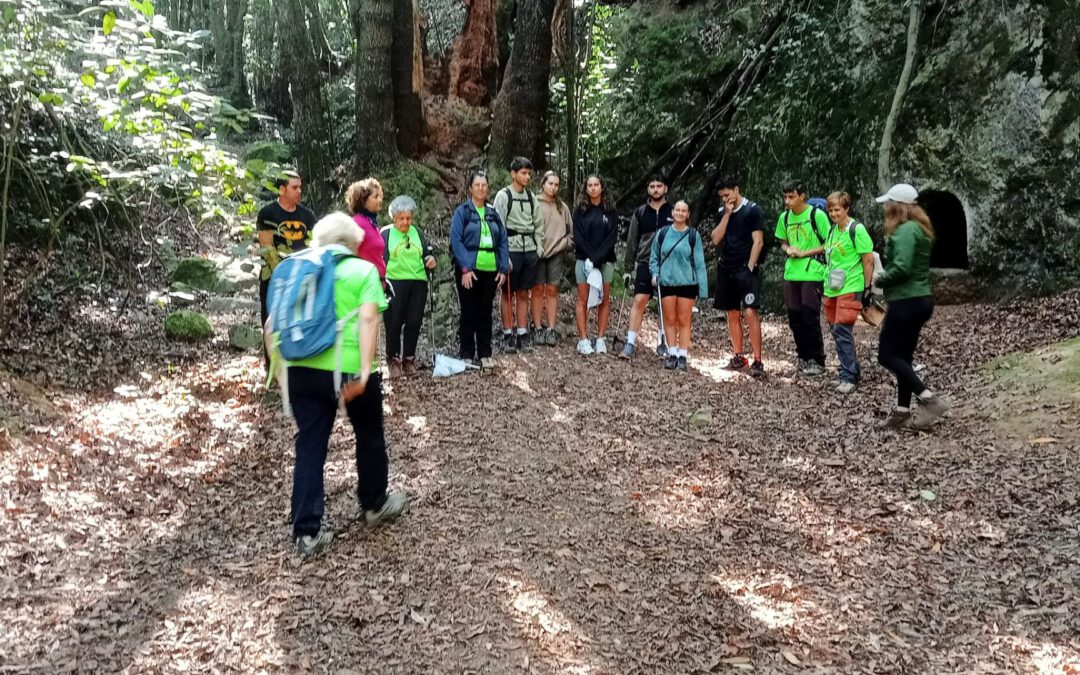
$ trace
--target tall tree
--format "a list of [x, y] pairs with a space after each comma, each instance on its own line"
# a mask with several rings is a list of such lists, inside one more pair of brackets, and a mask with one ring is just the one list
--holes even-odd
[[421, 94], [423, 87], [423, 54], [420, 31], [420, 15], [417, 0], [395, 0], [391, 72], [394, 95], [394, 114], [397, 125], [397, 147], [406, 156], [418, 156], [423, 130], [423, 112]]
[[229, 0], [226, 4], [226, 31], [229, 36], [225, 44], [229, 50], [227, 57], [229, 63], [228, 78], [228, 97], [232, 104], [239, 108], [249, 108], [251, 104], [247, 81], [246, 62], [244, 42], [245, 28], [245, 17], [248, 6], [248, 0]]
[[329, 204], [328, 184], [330, 173], [329, 130], [326, 121], [322, 91], [322, 76], [318, 68], [315, 52], [307, 28], [302, 0], [284, 0], [280, 38], [284, 45], [283, 62], [291, 90], [297, 159], [297, 167], [305, 183], [307, 200], [318, 211]]
[[356, 43], [355, 75], [356, 87], [355, 107], [356, 115], [356, 152], [357, 168], [361, 173], [370, 174], [393, 163], [400, 157], [396, 144], [386, 141], [396, 137], [394, 94], [390, 64], [393, 38], [395, 0], [351, 0], [351, 15]]
[[921, 0], [910, 0], [904, 65], [894, 93], [893, 101], [886, 119], [879, 148], [878, 163], [878, 179], [879, 189], [883, 191], [888, 189], [892, 183], [890, 166], [891, 162], [891, 150], [897, 119], [912, 78], [912, 73], [917, 52], [917, 48], [921, 9]]
[[494, 104], [494, 116], [488, 160], [501, 166], [517, 155], [527, 156], [538, 165], [544, 165], [547, 115], [552, 49], [552, 36], [551, 27], [556, 0], [536, 0], [519, 4], [514, 25], [514, 39], [503, 82]]

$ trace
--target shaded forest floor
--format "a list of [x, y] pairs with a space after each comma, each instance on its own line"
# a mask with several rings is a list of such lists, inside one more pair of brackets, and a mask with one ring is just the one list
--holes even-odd
[[[408, 491], [412, 511], [399, 523], [371, 530], [353, 522], [355, 474], [346, 427], [339, 421], [327, 470], [329, 519], [339, 537], [325, 555], [303, 563], [287, 542], [292, 428], [277, 406], [263, 400], [260, 359], [217, 346], [164, 353], [156, 326], [89, 324], [84, 337], [57, 337], [55, 358], [4, 377], [9, 410], [23, 422], [0, 440], [0, 671], [256, 672], [263, 671], [619, 673], [836, 670], [848, 672], [1080, 672], [1080, 484], [1080, 380], [1075, 345], [1039, 348], [1077, 335], [1079, 293], [1010, 306], [959, 306], [938, 309], [920, 352], [932, 385], [954, 396], [959, 406], [934, 434], [885, 432], [875, 428], [892, 396], [888, 378], [873, 362], [873, 332], [858, 331], [865, 384], [846, 401], [834, 395], [832, 379], [791, 380], [787, 328], [776, 318], [766, 322], [768, 380], [758, 381], [720, 369], [728, 339], [711, 309], [699, 318], [690, 372], [666, 373], [651, 355], [628, 365], [611, 356], [582, 359], [569, 342], [525, 356], [503, 356], [495, 373], [394, 383], [386, 397], [392, 484]], [[69, 379], [43, 376], [82, 359], [89, 362]], [[157, 365], [143, 368], [118, 361], [139, 350]]]

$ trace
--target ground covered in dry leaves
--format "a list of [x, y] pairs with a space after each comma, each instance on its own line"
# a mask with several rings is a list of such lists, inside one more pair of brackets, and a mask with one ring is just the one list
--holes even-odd
[[[339, 537], [327, 554], [301, 562], [286, 540], [293, 429], [277, 407], [264, 401], [259, 358], [212, 348], [167, 348], [146, 326], [91, 324], [82, 338], [54, 345], [58, 361], [9, 352], [3, 396], [21, 424], [0, 437], [0, 671], [517, 673], [900, 672], [1080, 672], [1080, 420], [1080, 386], [1051, 389], [1024, 377], [1023, 362], [996, 357], [1031, 349], [1051, 373], [1058, 355], [1037, 348], [1077, 335], [1079, 293], [1012, 306], [941, 307], [929, 328], [919, 358], [930, 366], [929, 382], [959, 402], [947, 423], [931, 434], [893, 433], [875, 428], [891, 398], [890, 382], [873, 361], [874, 333], [859, 328], [865, 384], [846, 401], [832, 393], [833, 381], [791, 379], [787, 328], [775, 317], [767, 323], [766, 382], [721, 370], [728, 340], [710, 309], [699, 319], [690, 372], [664, 372], [651, 355], [628, 365], [611, 356], [583, 359], [570, 342], [526, 356], [503, 356], [495, 373], [395, 383], [386, 398], [393, 484], [408, 491], [412, 510], [401, 522], [373, 531], [353, 521], [355, 473], [345, 425], [339, 421], [327, 473], [329, 519]], [[65, 380], [58, 369], [87, 361]]]

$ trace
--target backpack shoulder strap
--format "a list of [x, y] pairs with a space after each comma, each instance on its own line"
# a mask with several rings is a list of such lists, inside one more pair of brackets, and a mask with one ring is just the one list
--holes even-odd
[[810, 226], [815, 235], [818, 240], [820, 245], [825, 246], [825, 241], [818, 230], [816, 222], [817, 220], [816, 216], [820, 210], [817, 206], [812, 206], [810, 216]]
[[502, 194], [505, 193], [507, 201], [507, 218], [511, 214], [513, 207], [514, 200], [508, 185], [500, 190], [498, 194]]
[[393, 225], [388, 225], [381, 228], [380, 233], [384, 244], [383, 253], [384, 262], [389, 262], [390, 253], [389, 246], [390, 229]]

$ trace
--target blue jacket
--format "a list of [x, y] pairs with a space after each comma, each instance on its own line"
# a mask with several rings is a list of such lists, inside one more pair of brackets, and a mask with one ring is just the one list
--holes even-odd
[[708, 295], [708, 282], [701, 235], [693, 228], [688, 228], [683, 232], [676, 231], [673, 226], [666, 226], [661, 229], [653, 239], [652, 243], [649, 268], [652, 276], [658, 278], [661, 287], [669, 287], [695, 285], [699, 288], [698, 297], [705, 299]]
[[[481, 225], [479, 213], [470, 199], [457, 208], [453, 214], [450, 231], [450, 245], [455, 265], [463, 270], [474, 270], [481, 236]], [[492, 235], [493, 245], [496, 257], [497, 271], [504, 274], [509, 272], [509, 254], [507, 232], [495, 207], [491, 204], [486, 204], [486, 220]]]

